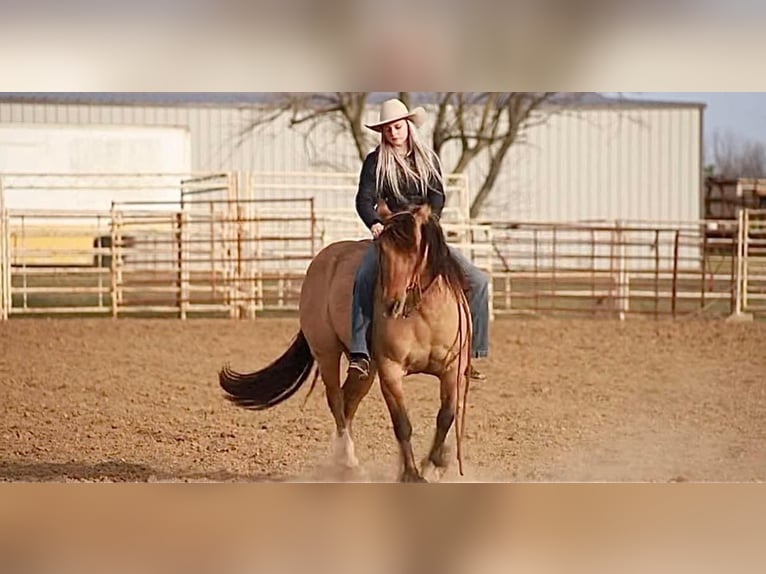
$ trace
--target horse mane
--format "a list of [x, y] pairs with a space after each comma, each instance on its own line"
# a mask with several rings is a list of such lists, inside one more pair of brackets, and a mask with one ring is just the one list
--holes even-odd
[[421, 251], [428, 249], [427, 271], [432, 278], [442, 277], [448, 286], [456, 295], [461, 291], [467, 288], [465, 277], [461, 265], [450, 251], [441, 226], [434, 217], [429, 217], [421, 227], [421, 234], [422, 238]]
[[[421, 226], [421, 256], [427, 252], [428, 257], [426, 270], [433, 279], [441, 277], [456, 295], [467, 287], [464, 275], [460, 264], [450, 251], [441, 226], [436, 218], [429, 216]], [[386, 224], [382, 239], [388, 242], [398, 251], [412, 251], [416, 246], [415, 230], [417, 225], [415, 215], [392, 217]]]
[[415, 235], [416, 223], [415, 218], [409, 214], [402, 214], [401, 216], [393, 217], [389, 219], [385, 225], [384, 232], [381, 239], [392, 245], [396, 251], [407, 252], [414, 250], [416, 246], [416, 239]]

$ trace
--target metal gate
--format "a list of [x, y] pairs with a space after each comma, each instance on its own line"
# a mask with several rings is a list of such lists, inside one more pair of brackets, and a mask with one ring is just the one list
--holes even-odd
[[742, 314], [766, 314], [766, 210], [742, 209], [739, 216], [739, 233], [738, 248], [737, 313]]
[[112, 212], [114, 256], [111, 260], [111, 273], [114, 283], [113, 316], [146, 313], [170, 313], [181, 317], [216, 314], [236, 318], [254, 318], [257, 312], [294, 309], [297, 305], [303, 275], [317, 248], [313, 199], [245, 199], [237, 197], [235, 184], [230, 187], [207, 180], [184, 185], [179, 204], [173, 205], [140, 203], [114, 203]]

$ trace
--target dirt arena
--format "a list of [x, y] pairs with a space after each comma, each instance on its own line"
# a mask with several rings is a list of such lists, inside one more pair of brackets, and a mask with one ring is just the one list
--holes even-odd
[[[338, 480], [327, 466], [333, 425], [320, 384], [303, 407], [309, 384], [287, 402], [268, 412], [249, 412], [225, 402], [217, 384], [217, 369], [226, 361], [239, 370], [257, 369], [281, 354], [296, 331], [298, 320], [121, 320], [37, 319], [0, 322], [0, 481], [181, 481]], [[459, 477], [455, 463], [444, 478], [448, 481], [763, 481], [766, 475], [766, 324], [699, 321], [644, 321], [534, 320], [496, 320], [491, 329], [492, 357], [479, 364], [490, 379], [471, 384], [464, 446], [465, 476]], [[361, 405], [355, 428], [357, 454], [364, 468], [355, 480], [390, 481], [397, 477], [397, 446], [377, 383]], [[438, 403], [438, 387], [435, 378], [412, 376], [405, 386], [418, 460], [424, 455], [432, 436]]]

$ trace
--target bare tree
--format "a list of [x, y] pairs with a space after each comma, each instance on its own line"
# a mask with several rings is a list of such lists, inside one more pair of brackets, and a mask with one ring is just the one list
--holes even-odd
[[766, 177], [766, 146], [764, 142], [748, 139], [728, 131], [717, 131], [713, 134], [712, 143], [712, 157], [714, 164], [714, 172], [716, 176], [730, 178], [761, 178]]
[[[540, 112], [555, 94], [551, 92], [473, 93], [438, 93], [427, 96], [418, 93], [400, 92], [397, 96], [409, 106], [419, 103], [435, 108], [435, 120], [432, 134], [433, 148], [440, 157], [447, 146], [457, 145], [458, 152], [454, 165], [444, 165], [447, 173], [463, 173], [469, 165], [480, 157], [486, 162], [486, 173], [472, 202], [470, 210], [472, 218], [477, 215], [500, 174], [504, 159], [512, 145], [520, 140], [524, 130], [538, 122], [544, 122], [548, 115]], [[289, 114], [291, 127], [307, 126], [307, 136], [322, 122], [331, 122], [350, 135], [361, 161], [376, 141], [364, 126], [364, 114], [372, 95], [367, 92], [336, 92], [329, 93], [280, 94], [275, 100], [275, 112], [267, 116], [261, 123], [269, 122], [281, 114]], [[254, 124], [247, 127], [245, 131], [253, 130]]]
[[487, 160], [487, 172], [471, 204], [470, 215], [476, 217], [499, 175], [505, 158], [512, 145], [518, 141], [522, 133], [536, 121], [544, 121], [545, 116], [535, 119], [534, 113], [555, 95], [549, 92], [539, 93], [517, 92], [513, 93], [481, 93], [477, 94], [455, 93], [446, 93], [439, 96], [436, 118], [433, 133], [433, 148], [440, 156], [444, 147], [452, 141], [459, 142], [459, 156], [451, 170], [454, 173], [462, 173], [472, 161], [485, 152]]

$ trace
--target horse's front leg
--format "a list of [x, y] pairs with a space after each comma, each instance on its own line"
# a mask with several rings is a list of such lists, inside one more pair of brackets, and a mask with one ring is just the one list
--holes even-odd
[[458, 398], [458, 371], [456, 366], [440, 375], [440, 397], [441, 403], [436, 419], [436, 427], [434, 439], [429, 453], [422, 463], [423, 475], [430, 478], [433, 474], [435, 479], [441, 478], [448, 466], [447, 451], [445, 443], [448, 433], [454, 422]]
[[401, 458], [403, 465], [403, 470], [400, 478], [400, 482], [425, 482], [417, 468], [411, 443], [412, 427], [404, 404], [403, 389], [402, 383], [404, 374], [402, 369], [397, 365], [380, 365], [380, 375], [381, 389], [392, 420], [394, 432], [400, 448]]

